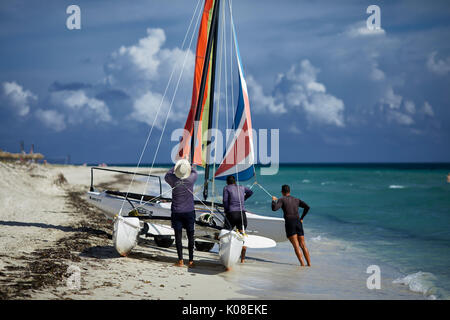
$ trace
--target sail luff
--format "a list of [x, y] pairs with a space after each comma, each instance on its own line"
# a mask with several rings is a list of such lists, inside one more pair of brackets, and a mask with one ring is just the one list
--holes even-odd
[[[210, 151], [211, 137], [211, 133], [210, 129], [212, 128], [213, 116], [214, 104], [215, 82], [216, 60], [217, 53], [218, 31], [219, 19], [216, 18], [214, 28], [212, 57], [211, 66], [211, 76], [209, 101], [208, 120], [206, 143], [204, 147], [204, 151], [206, 154], [204, 158], [206, 163], [205, 167], [203, 196], [206, 201], [208, 194], [208, 186], [210, 163]], [[217, 0], [217, 4], [218, 8], [217, 11], [220, 9], [220, 0]], [[220, 13], [217, 12], [217, 16]]]
[[[206, 86], [210, 71], [209, 66], [211, 55], [211, 51], [214, 40], [213, 38], [217, 24], [218, 5], [219, 0], [216, 0], [214, 3], [213, 15], [212, 19], [210, 33], [209, 31], [206, 53], [206, 58], [204, 62], [203, 72], [201, 81], [200, 90], [196, 113], [194, 121], [193, 133], [192, 136], [196, 138], [191, 140], [191, 163], [194, 163], [202, 165], [202, 159], [195, 158], [195, 155], [199, 155], [201, 158], [202, 140], [201, 136], [202, 132], [198, 127], [202, 123], [203, 107], [205, 87]], [[199, 152], [197, 152], [197, 148], [200, 148]], [[197, 147], [195, 145], [197, 141]], [[195, 147], [195, 153], [193, 152]], [[204, 70], [207, 69], [207, 72]]]

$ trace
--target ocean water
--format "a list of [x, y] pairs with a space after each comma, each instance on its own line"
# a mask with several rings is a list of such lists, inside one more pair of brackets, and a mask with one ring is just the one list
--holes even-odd
[[[243, 287], [245, 293], [259, 297], [281, 299], [311, 298], [364, 299], [450, 299], [450, 183], [446, 182], [450, 169], [450, 164], [412, 164], [306, 165], [282, 165], [275, 176], [261, 176], [257, 167], [257, 180], [268, 192], [280, 198], [281, 184], [290, 184], [292, 194], [308, 203], [311, 209], [304, 221], [305, 236], [312, 260], [312, 268], [300, 268], [289, 242], [279, 243], [276, 248], [263, 250], [249, 249], [247, 263], [224, 275], [227, 279]], [[282, 217], [282, 211], [271, 212], [271, 198], [257, 186], [253, 186], [254, 194], [246, 203], [247, 210], [263, 215]], [[368, 277], [367, 268], [376, 264], [381, 270], [381, 289], [368, 290], [366, 283]], [[216, 188], [220, 195], [224, 182], [217, 182]], [[241, 183], [250, 186], [254, 180]]]
[[[412, 299], [417, 298], [448, 299], [450, 291], [450, 185], [447, 181], [450, 165], [446, 164], [419, 165], [405, 164], [380, 165], [283, 165], [276, 176], [258, 176], [258, 182], [271, 193], [279, 198], [282, 184], [290, 184], [292, 195], [300, 198], [312, 207], [304, 221], [305, 235], [312, 259], [313, 268], [301, 272], [301, 281], [291, 284], [299, 272], [291, 267], [297, 263], [291, 245], [287, 242], [279, 244], [275, 249], [249, 252], [249, 256], [270, 261], [282, 275], [271, 275], [282, 285], [293, 290], [280, 289], [280, 297], [290, 292], [300, 294], [317, 293], [318, 297], [349, 298], [367, 298]], [[270, 208], [270, 197], [254, 185], [255, 194], [246, 203], [247, 209], [267, 216], [281, 216], [281, 212], [272, 212]], [[365, 272], [370, 264], [380, 266], [382, 285], [381, 290], [367, 290], [366, 279], [371, 275]], [[260, 283], [261, 290], [265, 289], [257, 277], [249, 282]], [[241, 276], [235, 275], [238, 279], [246, 272], [240, 269]], [[246, 276], [251, 277], [251, 270]]]

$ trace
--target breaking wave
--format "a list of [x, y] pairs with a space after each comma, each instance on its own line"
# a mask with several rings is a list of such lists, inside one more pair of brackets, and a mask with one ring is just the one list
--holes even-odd
[[419, 271], [419, 272], [411, 274], [401, 278], [396, 279], [392, 282], [395, 284], [400, 284], [408, 286], [410, 291], [421, 293], [426, 297], [430, 299], [437, 299], [438, 293], [438, 289], [436, 286], [437, 279], [432, 273]]
[[390, 184], [389, 189], [403, 189], [406, 187], [402, 185], [391, 185]]

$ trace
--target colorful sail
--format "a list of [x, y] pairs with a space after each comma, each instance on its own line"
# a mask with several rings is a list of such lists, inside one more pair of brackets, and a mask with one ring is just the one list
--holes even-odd
[[180, 141], [179, 150], [177, 155], [177, 159], [183, 158], [190, 155], [191, 151], [191, 141], [194, 130], [194, 126], [196, 126], [195, 132], [194, 157], [190, 162], [204, 166], [205, 164], [206, 148], [206, 142], [202, 138], [208, 127], [209, 101], [210, 94], [211, 64], [212, 59], [210, 57], [207, 73], [207, 79], [201, 106], [199, 122], [194, 122], [197, 109], [200, 89], [207, 47], [208, 38], [211, 30], [213, 11], [215, 0], [205, 0], [205, 3], [198, 35], [197, 43], [195, 67], [191, 105], [189, 113], [184, 127], [185, 133]]
[[252, 126], [249, 100], [246, 82], [240, 56], [235, 30], [233, 25], [233, 30], [239, 76], [239, 93], [236, 111], [233, 125], [234, 133], [228, 144], [222, 161], [215, 174], [215, 179], [226, 179], [227, 176], [232, 175], [241, 181], [247, 180], [254, 176], [255, 172], [254, 167], [254, 151], [252, 131]]

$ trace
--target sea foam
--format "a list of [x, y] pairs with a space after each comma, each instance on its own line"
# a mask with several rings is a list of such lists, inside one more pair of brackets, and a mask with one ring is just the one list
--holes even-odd
[[436, 291], [435, 283], [437, 279], [432, 273], [419, 271], [419, 272], [408, 275], [402, 278], [395, 279], [393, 282], [395, 284], [400, 284], [407, 285], [411, 291], [421, 293], [430, 299], [436, 299], [435, 291]]
[[389, 188], [392, 189], [404, 189], [405, 187], [406, 186], [398, 185], [390, 185]]

